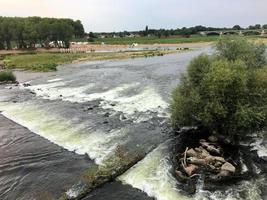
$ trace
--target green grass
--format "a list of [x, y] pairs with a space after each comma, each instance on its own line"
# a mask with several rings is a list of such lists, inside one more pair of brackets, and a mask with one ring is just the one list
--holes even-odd
[[204, 42], [211, 42], [218, 41], [220, 37], [216, 36], [211, 36], [207, 37], [201, 36], [193, 36], [189, 38], [182, 37], [176, 36], [172, 36], [174, 37], [169, 37], [165, 38], [165, 37], [160, 38], [156, 37], [146, 37], [126, 38], [102, 38], [104, 39], [99, 38], [92, 42], [94, 44], [99, 44], [103, 42], [106, 44], [122, 44], [129, 45], [133, 43], [144, 44], [168, 44], [185, 43]]
[[13, 71], [1, 71], [0, 74], [0, 82], [14, 82], [16, 81], [16, 77], [15, 76], [12, 72]]
[[18, 55], [12, 55], [6, 56], [4, 60], [6, 68], [11, 69], [16, 68], [20, 68], [28, 70], [37, 71], [54, 71], [56, 70], [58, 65], [66, 63], [70, 63], [74, 60], [76, 60], [84, 56], [84, 54], [70, 54], [50, 53], [40, 53], [36, 54]]
[[63, 53], [41, 53], [31, 54], [13, 55], [9, 55], [5, 57], [4, 61], [6, 69], [22, 69], [34, 71], [40, 71], [45, 72], [52, 71], [56, 71], [58, 65], [72, 63], [72, 62], [89, 61], [102, 60], [119, 59], [130, 58], [143, 57], [162, 56], [166, 54], [174, 52], [175, 51], [139, 51], [135, 52], [102, 52], [80, 53], [65, 54]]

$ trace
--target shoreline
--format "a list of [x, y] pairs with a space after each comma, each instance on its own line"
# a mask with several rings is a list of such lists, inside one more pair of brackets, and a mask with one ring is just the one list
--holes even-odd
[[[153, 49], [158, 48], [169, 48], [167, 47], [174, 48], [186, 48], [184, 47], [193, 48], [199, 48], [204, 46], [208, 46], [214, 44], [214, 42], [198, 42], [194, 43], [183, 43], [157, 44], [139, 44], [136, 48], [150, 49], [153, 48]], [[106, 45], [96, 44], [87, 44], [89, 45], [81, 44], [74, 44], [76, 45], [71, 45], [70, 50], [85, 50], [106, 51], [112, 51], [131, 48], [129, 47], [132, 45], [123, 45], [125, 44], [116, 45], [104, 44]], [[43, 49], [45, 48], [37, 48], [39, 49], [31, 50], [0, 50], [0, 54], [1, 56], [17, 54], [38, 53], [59, 53], [61, 52], [59, 48]]]

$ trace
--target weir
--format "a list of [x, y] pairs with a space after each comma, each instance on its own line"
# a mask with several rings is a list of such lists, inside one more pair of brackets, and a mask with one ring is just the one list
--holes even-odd
[[[80, 192], [91, 192], [86, 198], [90, 197], [93, 187], [89, 184], [92, 177], [96, 177], [94, 184], [102, 186], [95, 191], [104, 190], [105, 195], [114, 191], [106, 191], [109, 187], [107, 181], [113, 180], [117, 184], [125, 184], [125, 187], [118, 187], [115, 194], [123, 193], [123, 188], [130, 187], [132, 192], [138, 194], [143, 191], [142, 199], [150, 199], [145, 194], [159, 200], [188, 199], [235, 199], [242, 199], [244, 194], [250, 199], [261, 197], [261, 188], [267, 185], [265, 175], [250, 181], [245, 181], [228, 188], [223, 188], [215, 192], [204, 190], [200, 183], [196, 194], [191, 196], [184, 194], [177, 183], [173, 174], [171, 159], [171, 148], [173, 136], [170, 129], [169, 112], [169, 106], [171, 91], [177, 83], [177, 76], [185, 71], [185, 66], [190, 62], [191, 58], [202, 53], [211, 51], [211, 47], [203, 47], [194, 51], [160, 57], [121, 60], [67, 65], [63, 67], [58, 71], [30, 82], [30, 86], [23, 86], [1, 87], [0, 91], [1, 97], [0, 109], [3, 115], [31, 130], [37, 136], [61, 149], [85, 159], [91, 164], [86, 168], [81, 168], [81, 174], [77, 175], [76, 180], [70, 183], [61, 194], [67, 194], [71, 196]], [[257, 150], [259, 146], [264, 150], [264, 141], [254, 142]], [[58, 161], [46, 159], [47, 165], [57, 165]], [[111, 196], [111, 200], [116, 200], [119, 196]], [[34, 176], [38, 183], [38, 176]]]

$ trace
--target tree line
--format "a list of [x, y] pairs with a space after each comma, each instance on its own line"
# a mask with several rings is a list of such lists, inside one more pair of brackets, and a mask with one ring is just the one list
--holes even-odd
[[186, 27], [174, 29], [150, 29], [147, 25], [144, 30], [138, 31], [129, 32], [127, 31], [120, 32], [104, 33], [97, 33], [93, 34], [92, 32], [89, 36], [91, 38], [97, 37], [97, 35], [101, 35], [102, 34], [108, 36], [106, 37], [111, 37], [114, 35], [116, 35], [120, 37], [124, 37], [128, 36], [132, 34], [142, 36], [156, 36], [160, 38], [162, 37], [177, 36], [189, 37], [191, 35], [198, 34], [199, 32], [206, 31], [228, 30], [242, 30], [249, 29], [247, 30], [263, 29], [267, 29], [267, 24], [263, 25], [258, 24], [254, 25], [251, 25], [245, 28], [240, 26], [241, 25], [236, 25], [232, 27], [228, 28], [224, 27], [223, 28], [211, 27], [207, 27], [200, 25], [192, 27]]
[[15, 47], [19, 49], [30, 48], [34, 48], [39, 45], [41, 47], [49, 47], [49, 44], [53, 43], [54, 46], [59, 47], [69, 47], [70, 40], [74, 37], [77, 38], [84, 37], [84, 28], [80, 20], [75, 21], [71, 19], [42, 18], [40, 17], [29, 17], [25, 18], [19, 17], [0, 17], [0, 49], [11, 49]]

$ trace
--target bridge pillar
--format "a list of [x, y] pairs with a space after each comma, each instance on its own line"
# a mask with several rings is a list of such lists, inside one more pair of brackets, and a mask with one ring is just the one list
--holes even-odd
[[222, 31], [218, 34], [220, 34], [220, 38], [223, 34], [223, 32]]
[[243, 36], [243, 33], [241, 29], [239, 32], [239, 36]]

